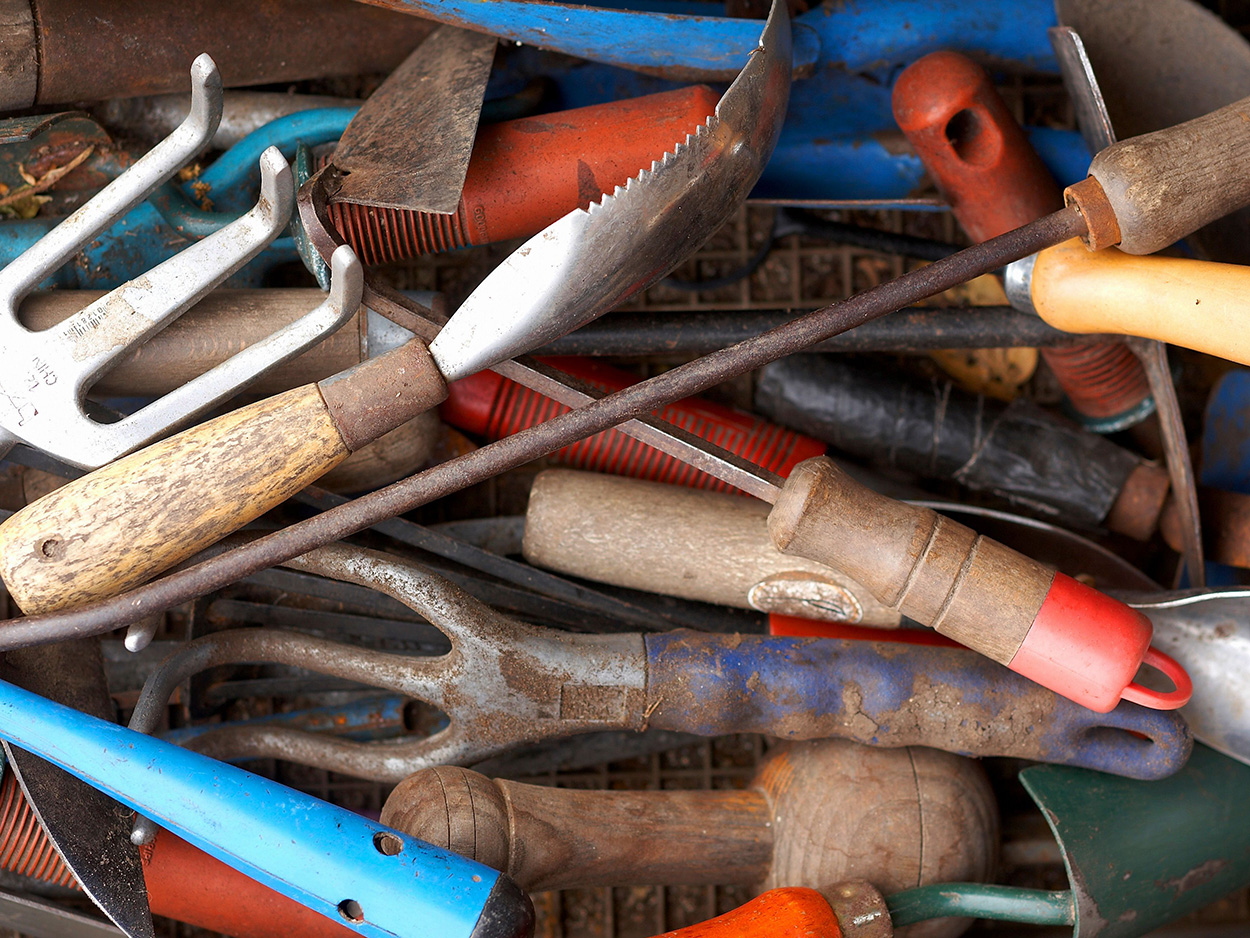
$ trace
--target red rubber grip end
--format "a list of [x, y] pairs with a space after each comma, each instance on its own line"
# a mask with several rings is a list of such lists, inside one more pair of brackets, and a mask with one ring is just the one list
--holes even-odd
[[[1141, 704], [1158, 709], [1175, 709], [1188, 700], [1188, 694], [1157, 694], [1131, 683], [1149, 651], [1153, 632], [1152, 624], [1144, 614], [1063, 574], [1057, 573], [1024, 641], [1008, 666], [1014, 671], [1100, 714], [1111, 711], [1126, 696]], [[1176, 669], [1183, 678], [1170, 674], [1180, 692], [1189, 679], [1177, 664]], [[1158, 664], [1156, 655], [1149, 663]]]
[[[826, 453], [825, 443], [764, 421], [755, 416], [696, 396], [671, 403], [658, 412], [662, 418], [784, 477], [801, 461]], [[439, 408], [443, 421], [463, 431], [491, 439], [500, 439], [569, 411], [568, 407], [487, 370], [450, 383], [448, 397]], [[617, 430], [608, 430], [557, 451], [551, 458], [557, 463], [579, 469], [614, 473], [643, 479], [717, 491], [733, 491], [726, 483]], [[618, 391], [640, 381], [638, 377], [589, 358], [545, 357], [541, 360], [606, 392]]]

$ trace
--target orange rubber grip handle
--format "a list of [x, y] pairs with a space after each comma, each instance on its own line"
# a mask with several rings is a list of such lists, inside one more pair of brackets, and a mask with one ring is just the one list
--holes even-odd
[[682, 142], [714, 113], [719, 96], [707, 86], [697, 85], [672, 91], [485, 126], [478, 132], [457, 211], [450, 215], [369, 207], [333, 201], [328, 210], [335, 227], [368, 266], [464, 247], [533, 235], [574, 209], [587, 207], [637, 175]]
[[794, 887], [773, 889], [731, 912], [695, 925], [667, 932], [655, 938], [843, 938], [837, 917], [824, 897], [814, 889]]
[[921, 58], [902, 72], [894, 87], [892, 100], [895, 119], [970, 238], [980, 243], [1042, 217], [1064, 206], [1062, 192], [983, 69], [968, 58], [955, 52], [937, 52]]

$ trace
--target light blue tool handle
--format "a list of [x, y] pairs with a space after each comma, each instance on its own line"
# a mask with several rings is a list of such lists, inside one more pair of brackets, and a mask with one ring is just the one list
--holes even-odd
[[[467, 938], [475, 933], [500, 874], [494, 870], [385, 827], [346, 810], [241, 769], [81, 713], [0, 681], [0, 737], [47, 759], [184, 838], [206, 852], [277, 891], [368, 936], [416, 935]], [[498, 915], [484, 930], [497, 935]], [[510, 898], [526, 901], [512, 886]]]

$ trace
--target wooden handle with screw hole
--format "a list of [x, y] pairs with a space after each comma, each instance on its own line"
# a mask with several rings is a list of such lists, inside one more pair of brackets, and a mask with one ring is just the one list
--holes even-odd
[[221, 416], [142, 449], [63, 486], [17, 512], [0, 527], [0, 577], [26, 614], [64, 609], [120, 593], [177, 564], [263, 514], [321, 476], [364, 444], [436, 405], [446, 396], [446, 386], [424, 346], [416, 340], [320, 383], [294, 389]]

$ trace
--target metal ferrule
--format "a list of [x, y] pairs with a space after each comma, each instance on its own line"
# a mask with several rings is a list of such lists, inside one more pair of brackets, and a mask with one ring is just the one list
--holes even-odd
[[1038, 255], [1033, 254], [1005, 266], [1004, 287], [1006, 295], [1011, 306], [1020, 311], [1037, 315], [1031, 296], [1032, 275]]

